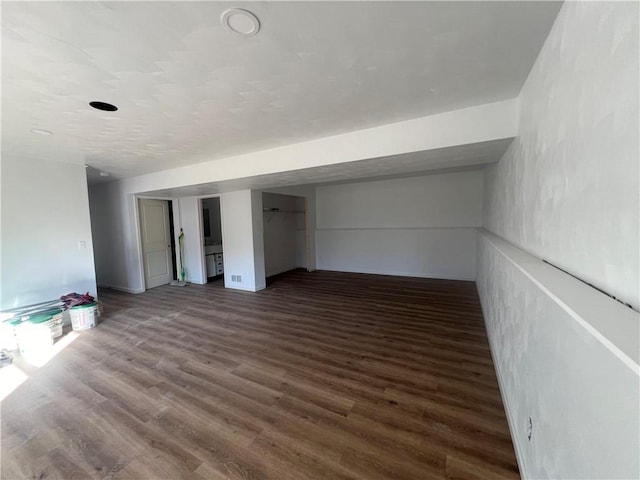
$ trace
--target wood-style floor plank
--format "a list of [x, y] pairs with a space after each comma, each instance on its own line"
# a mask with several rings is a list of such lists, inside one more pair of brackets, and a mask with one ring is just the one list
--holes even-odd
[[40, 370], [23, 366], [30, 378], [1, 403], [1, 478], [35, 478], [277, 480], [475, 479], [520, 478], [486, 337], [474, 283], [328, 272], [292, 271], [270, 280], [268, 289], [254, 294], [224, 289], [221, 280], [205, 286], [159, 287], [136, 296], [109, 290], [99, 292], [106, 310], [97, 329], [85, 331]]

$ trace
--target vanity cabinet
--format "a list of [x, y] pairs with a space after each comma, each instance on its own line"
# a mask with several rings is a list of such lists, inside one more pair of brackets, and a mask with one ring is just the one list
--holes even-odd
[[216, 253], [215, 256], [215, 275], [220, 275], [224, 273], [223, 258], [223, 254], [221, 253]]
[[206, 259], [206, 263], [207, 277], [213, 277], [224, 274], [223, 252], [212, 252], [210, 253], [206, 253], [205, 257]]

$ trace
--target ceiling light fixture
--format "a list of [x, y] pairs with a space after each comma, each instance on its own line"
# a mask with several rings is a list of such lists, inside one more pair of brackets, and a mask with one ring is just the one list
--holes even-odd
[[117, 111], [118, 109], [116, 106], [105, 102], [95, 101], [93, 101], [89, 103], [90, 106], [96, 109], [106, 111]]
[[106, 172], [101, 172], [98, 174], [102, 177], [106, 177], [110, 176], [110, 174]]
[[260, 29], [260, 21], [252, 12], [238, 8], [227, 9], [222, 15], [221, 20], [222, 24], [233, 32], [246, 36], [252, 36], [258, 33]]
[[38, 128], [34, 129], [31, 129], [31, 133], [32, 133], [45, 136], [49, 136], [54, 135], [54, 133], [50, 131], [42, 129], [36, 129]]

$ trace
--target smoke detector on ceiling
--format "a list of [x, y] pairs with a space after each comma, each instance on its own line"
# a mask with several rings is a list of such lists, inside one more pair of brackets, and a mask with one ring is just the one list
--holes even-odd
[[260, 29], [260, 24], [259, 20], [252, 12], [238, 8], [233, 8], [225, 11], [221, 17], [221, 21], [224, 26], [236, 33], [246, 36], [252, 36], [258, 33]]

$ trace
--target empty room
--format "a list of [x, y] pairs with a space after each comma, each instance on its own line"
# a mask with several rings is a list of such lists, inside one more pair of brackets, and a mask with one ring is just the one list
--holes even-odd
[[375, 480], [640, 479], [640, 4], [635, 1], [241, 1], [151, 1], [1, 2], [0, 325], [0, 479]]

